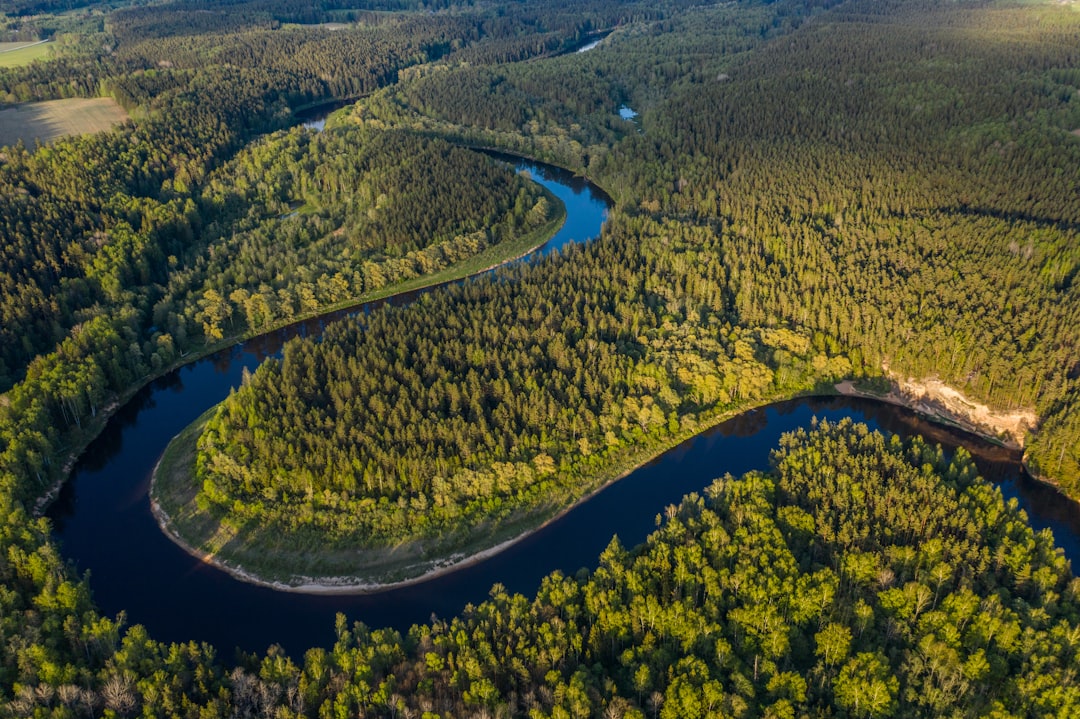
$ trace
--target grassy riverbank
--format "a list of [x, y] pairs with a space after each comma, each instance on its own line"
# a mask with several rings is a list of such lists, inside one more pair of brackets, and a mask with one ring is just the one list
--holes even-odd
[[683, 417], [678, 431], [664, 436], [647, 436], [639, 443], [625, 445], [598, 462], [578, 458], [566, 471], [575, 481], [563, 483], [543, 501], [498, 520], [459, 527], [435, 537], [423, 536], [403, 539], [391, 546], [358, 543], [351, 547], [311, 545], [274, 526], [237, 526], [198, 503], [199, 486], [193, 481], [199, 437], [216, 408], [211, 408], [172, 441], [155, 471], [151, 492], [156, 516], [164, 531], [186, 551], [218, 566], [238, 579], [279, 589], [307, 593], [370, 593], [424, 580], [465, 567], [501, 551], [577, 507], [613, 483], [721, 422], [769, 404], [806, 395], [853, 395], [908, 407], [937, 422], [975, 433], [992, 442], [1000, 441], [991, 427], [972, 427], [963, 417], [943, 408], [930, 415], [917, 403], [907, 403], [852, 390], [848, 380], [834, 387], [830, 384], [789, 388], [741, 405], [694, 417]]
[[678, 432], [635, 445], [628, 445], [608, 456], [604, 464], [575, 467], [571, 472], [580, 480], [570, 491], [497, 522], [463, 527], [437, 538], [423, 537], [402, 541], [392, 546], [319, 547], [296, 544], [293, 538], [272, 527], [236, 527], [198, 504], [198, 485], [194, 480], [198, 438], [218, 406], [209, 409], [171, 441], [154, 472], [151, 488], [152, 509], [164, 532], [188, 553], [211, 563], [240, 580], [284, 590], [308, 593], [368, 593], [425, 580], [462, 568], [497, 553], [554, 521], [617, 481], [696, 436], [733, 417], [779, 401], [828, 391], [825, 386], [781, 393], [696, 418], [686, 418]]

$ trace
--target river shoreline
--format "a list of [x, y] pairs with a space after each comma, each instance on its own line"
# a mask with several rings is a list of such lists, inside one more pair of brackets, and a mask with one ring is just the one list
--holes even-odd
[[[289, 319], [254, 330], [231, 335], [197, 350], [188, 350], [170, 365], [146, 376], [114, 398], [91, 417], [63, 459], [59, 474], [34, 501], [29, 513], [36, 518], [44, 515], [66, 485], [75, 466], [86, 450], [104, 431], [115, 414], [151, 383], [185, 367], [242, 343], [252, 341], [278, 332], [294, 330], [313, 320], [323, 320], [339, 313], [346, 314], [369, 303], [388, 302], [400, 296], [413, 292], [429, 291], [448, 284], [484, 274], [518, 261], [536, 252], [549, 242], [565, 225], [567, 213], [564, 203], [558, 202], [563, 210], [544, 227], [543, 238], [519, 253], [487, 265], [468, 274], [439, 279], [438, 275], [444, 272], [452, 272], [454, 265], [431, 276], [426, 283], [423, 277], [403, 281], [392, 287], [382, 289], [320, 308], [314, 312], [298, 313]], [[545, 165], [570, 173], [574, 171], [522, 155], [515, 155], [492, 148], [489, 152], [498, 153], [537, 165]], [[610, 195], [603, 189], [593, 183], [610, 205]], [[551, 195], [550, 191], [540, 185], [547, 195]], [[459, 264], [469, 263], [468, 258]]]
[[[161, 530], [171, 541], [189, 555], [243, 582], [277, 591], [315, 595], [364, 595], [381, 593], [426, 582], [472, 566], [499, 554], [556, 522], [628, 476], [730, 419], [751, 414], [772, 405], [803, 397], [828, 396], [811, 394], [795, 393], [771, 397], [743, 408], [728, 410], [707, 419], [690, 430], [685, 430], [657, 447], [641, 450], [628, 466], [618, 470], [616, 475], [599, 483], [585, 494], [552, 515], [497, 544], [467, 553], [458, 553], [411, 565], [415, 567], [431, 566], [424, 572], [404, 579], [387, 582], [379, 582], [357, 576], [313, 577], [298, 575], [296, 584], [263, 578], [239, 565], [192, 546], [179, 534], [171, 517], [155, 497], [153, 487], [157, 484], [164, 453], [152, 471], [150, 497], [151, 511]], [[169, 448], [181, 437], [182, 431], [169, 441]], [[398, 571], [408, 571], [410, 566], [406, 565]]]
[[[81, 467], [51, 514], [67, 557], [92, 575], [92, 588], [103, 612], [111, 615], [125, 610], [130, 622], [144, 625], [158, 639], [171, 642], [206, 641], [218, 646], [259, 652], [276, 643], [298, 660], [311, 646], [333, 646], [335, 617], [340, 614], [371, 627], [388, 627], [403, 633], [415, 624], [459, 615], [465, 606], [486, 600], [495, 584], [510, 593], [533, 596], [552, 571], [570, 578], [583, 568], [592, 569], [615, 535], [628, 551], [647, 540], [664, 508], [710, 486], [717, 477], [769, 470], [769, 455], [778, 447], [782, 433], [810, 428], [814, 422], [852, 420], [905, 438], [920, 435], [947, 448], [967, 447], [986, 479], [1001, 485], [1006, 498], [1017, 497], [1037, 528], [1050, 527], [1069, 557], [1080, 562], [1080, 508], [1028, 478], [1020, 469], [1018, 454], [954, 429], [929, 422], [916, 413], [890, 404], [839, 395], [829, 386], [817, 386], [809, 396], [770, 405], [723, 422], [611, 485], [564, 516], [481, 562], [457, 566], [429, 580], [374, 593], [280, 591], [240, 580], [190, 555], [162, 532], [146, 498], [146, 485], [165, 444], [195, 419], [179, 408], [220, 392], [220, 386], [237, 382], [246, 363], [236, 354], [227, 373], [206, 363], [179, 383], [156, 385], [151, 397], [136, 397], [133, 410], [124, 411], [87, 458], [94, 468]], [[328, 575], [353, 574], [347, 563], [318, 569]], [[481, 531], [493, 543], [519, 536], [520, 523], [497, 538]], [[298, 551], [318, 552], [319, 542], [315, 537]], [[250, 568], [264, 572], [256, 552]], [[444, 552], [469, 554], [465, 544]], [[288, 582], [287, 571], [266, 576]], [[618, 461], [626, 468], [630, 456], [620, 454]], [[204, 382], [213, 382], [214, 392], [208, 394]], [[297, 574], [310, 574], [301, 562]]]
[[[158, 479], [162, 464], [179, 437], [201, 420], [197, 420], [171, 439], [152, 470], [149, 490], [151, 512], [158, 527], [172, 542], [186, 553], [240, 581], [280, 591], [311, 593], [359, 594], [381, 592], [429, 580], [472, 565], [503, 551], [560, 517], [574, 505], [555, 515], [546, 517], [538, 524], [529, 521], [529, 517], [541, 518], [545, 513], [542, 508], [508, 522], [503, 528], [504, 535], [510, 535], [517, 522], [528, 525], [526, 529], [488, 547], [449, 554], [431, 561], [407, 558], [400, 564], [391, 563], [385, 572], [415, 574], [398, 581], [377, 582], [354, 576], [308, 578], [299, 575], [294, 583], [266, 579], [240, 565], [198, 548], [183, 538], [163, 501], [175, 512], [189, 505], [194, 496], [179, 499], [171, 493], [163, 494]], [[421, 287], [407, 287], [398, 292], [349, 304], [345, 311], [358, 308], [370, 301], [391, 301], [415, 291], [428, 290], [481, 275], [534, 254], [556, 238], [569, 221], [569, 207], [544, 184], [552, 178], [537, 177], [546, 194], [561, 207], [561, 212], [546, 225], [536, 240], [520, 251], [461, 276], [427, 282]], [[520, 166], [531, 165], [533, 172], [546, 166], [572, 177], [573, 171], [521, 155], [509, 154], [491, 147], [486, 154], [495, 155], [495, 159]], [[606, 191], [593, 183], [588, 183], [589, 193], [605, 214], [614, 204]], [[556, 180], [568, 191], [578, 194], [583, 190], [568, 180]], [[316, 316], [322, 318], [344, 310], [332, 308]], [[590, 240], [599, 236], [602, 220], [595, 230], [590, 230]], [[250, 340], [269, 334], [272, 330], [252, 336]], [[238, 341], [234, 338], [218, 344], [232, 344]], [[597, 218], [603, 218], [599, 210], [593, 210]], [[562, 242], [572, 241], [569, 234]], [[200, 356], [211, 354], [213, 350], [209, 350]]]
[[1023, 450], [1025, 435], [1037, 425], [1037, 417], [1032, 410], [1023, 410], [1006, 413], [992, 410], [988, 407], [966, 397], [962, 393], [935, 379], [929, 378], [920, 381], [890, 377], [891, 387], [887, 393], [880, 394], [859, 389], [851, 379], [837, 383], [834, 388], [842, 395], [877, 400], [912, 410], [936, 422], [952, 426], [1013, 450]]
[[[473, 565], [499, 553], [520, 541], [543, 526], [529, 530], [511, 539], [479, 552], [459, 558], [453, 555], [445, 559], [432, 562], [436, 566], [415, 577], [394, 582], [382, 583], [364, 581], [351, 577], [329, 578], [324, 582], [311, 578], [300, 584], [290, 584], [283, 582], [266, 580], [244, 569], [191, 546], [177, 532], [170, 516], [161, 506], [159, 501], [151, 495], [150, 500], [150, 509], [162, 532], [176, 545], [186, 553], [239, 581], [281, 592], [318, 595], [354, 595], [373, 594], [418, 584]], [[153, 472], [152, 484], [156, 479], [161, 463], [160, 458]]]
[[[1001, 446], [1021, 453], [1021, 465], [1025, 473], [1033, 480], [1059, 493], [1066, 502], [1077, 503], [1076, 499], [1066, 494], [1057, 481], [1036, 471], [1031, 467], [1026, 449], [1024, 432], [1035, 429], [1038, 424], [1038, 418], [1033, 411], [1019, 411], [1010, 413], [986, 412], [987, 407], [967, 399], [951, 388], [941, 385], [954, 396], [959, 396], [964, 404], [977, 408], [982, 422], [962, 413], [948, 411], [934, 395], [941, 392], [931, 383], [918, 383], [908, 380], [902, 383], [894, 380], [889, 392], [884, 395], [858, 389], [850, 379], [836, 384], [836, 389], [841, 395], [879, 401], [912, 410], [933, 422], [959, 429]], [[931, 397], [930, 403], [926, 401], [925, 396]]]
[[[540, 531], [577, 509], [624, 478], [731, 419], [761, 411], [771, 406], [802, 398], [829, 397], [829, 394], [796, 392], [772, 397], [742, 408], [725, 411], [705, 420], [691, 430], [687, 430], [656, 448], [641, 452], [629, 467], [623, 469], [556, 513], [529, 527], [509, 539], [471, 553], [459, 553], [412, 565], [412, 567], [431, 567], [414, 576], [389, 582], [380, 582], [358, 576], [312, 577], [298, 575], [296, 583], [265, 579], [237, 564], [229, 562], [189, 545], [177, 532], [170, 517], [151, 492], [151, 510], [162, 532], [175, 544], [188, 554], [240, 581], [276, 591], [312, 595], [366, 595], [377, 594], [423, 583], [473, 566], [499, 554]], [[881, 395], [859, 390], [851, 378], [834, 384], [837, 395], [879, 402], [910, 410], [932, 422], [950, 428], [962, 430], [993, 444], [1014, 450], [1022, 450], [1022, 446], [1003, 442], [1000, 437], [965, 420], [959, 415], [950, 415], [944, 412], [928, 413], [919, 402], [906, 399], [903, 393], [896, 391]], [[156, 482], [161, 463], [160, 458], [153, 471], [152, 486]], [[1056, 486], [1031, 475], [1035, 479], [1051, 486]], [[408, 572], [410, 566], [397, 569]]]

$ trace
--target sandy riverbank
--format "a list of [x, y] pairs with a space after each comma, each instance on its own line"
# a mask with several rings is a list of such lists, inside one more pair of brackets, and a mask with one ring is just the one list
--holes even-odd
[[[681, 433], [662, 445], [644, 449], [620, 470], [616, 469], [612, 477], [598, 478], [598, 484], [582, 496], [543, 521], [538, 521], [511, 538], [474, 552], [453, 553], [436, 559], [396, 567], [394, 572], [416, 574], [401, 580], [380, 582], [357, 576], [336, 576], [314, 577], [294, 574], [292, 582], [268, 580], [218, 556], [193, 547], [179, 535], [171, 518], [155, 497], [155, 489], [164, 456], [159, 459], [152, 473], [150, 496], [151, 510], [159, 526], [168, 538], [187, 553], [241, 581], [279, 591], [296, 593], [349, 595], [372, 594], [421, 583], [479, 563], [504, 551], [560, 519], [620, 480], [689, 440], [733, 417], [756, 411], [774, 402], [788, 400], [791, 396], [774, 396], [737, 410], [722, 412]], [[171, 447], [184, 431], [170, 441]]]
[[397, 581], [381, 583], [350, 576], [330, 577], [311, 577], [297, 576], [295, 584], [266, 580], [251, 573], [239, 566], [227, 562], [214, 555], [196, 549], [185, 542], [177, 533], [169, 516], [156, 500], [151, 499], [151, 510], [160, 527], [167, 537], [187, 553], [240, 581], [284, 592], [326, 595], [336, 594], [343, 595], [373, 594], [424, 582], [478, 563], [503, 551], [541, 528], [546, 523], [499, 544], [472, 554], [456, 554], [426, 563], [419, 563], [413, 566], [424, 571], [413, 577]]
[[958, 391], [935, 379], [916, 380], [892, 378], [892, 388], [884, 395], [859, 390], [850, 379], [835, 385], [837, 391], [843, 395], [874, 399], [911, 409], [938, 422], [951, 425], [1001, 444], [1012, 449], [1023, 449], [1026, 434], [1037, 425], [1037, 417], [1033, 410], [997, 411], [966, 397]]

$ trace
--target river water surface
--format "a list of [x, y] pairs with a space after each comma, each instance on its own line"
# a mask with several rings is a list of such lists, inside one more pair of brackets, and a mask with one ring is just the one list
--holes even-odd
[[[567, 574], [595, 564], [598, 555], [616, 534], [628, 548], [642, 541], [655, 527], [655, 516], [687, 493], [703, 489], [714, 477], [765, 468], [782, 432], [809, 426], [813, 418], [838, 420], [846, 416], [905, 436], [918, 432], [951, 447], [962, 444], [974, 454], [984, 475], [998, 483], [1007, 496], [1017, 496], [1037, 528], [1051, 527], [1068, 558], [1080, 556], [1080, 507], [1024, 475], [1018, 456], [976, 438], [930, 424], [905, 410], [871, 401], [845, 398], [792, 400], [745, 413], [690, 440], [624, 478], [554, 522], [488, 560], [426, 582], [373, 595], [307, 595], [279, 592], [241, 582], [187, 554], [163, 535], [150, 511], [147, 493], [151, 470], [171, 438], [240, 383], [242, 372], [277, 354], [289, 337], [318, 334], [327, 323], [358, 312], [376, 311], [383, 301], [302, 323], [252, 340], [176, 370], [146, 387], [112, 418], [104, 432], [86, 451], [49, 513], [66, 556], [82, 571], [88, 571], [97, 606], [108, 616], [126, 612], [128, 624], [144, 624], [155, 639], [167, 641], [210, 641], [229, 657], [232, 647], [259, 652], [276, 643], [298, 658], [308, 647], [332, 645], [336, 613], [344, 613], [349, 620], [406, 630], [411, 624], [458, 614], [468, 603], [483, 602], [495, 582], [511, 591], [533, 594], [544, 576], [557, 569]], [[606, 217], [609, 201], [594, 187], [555, 168], [514, 160], [567, 204], [567, 224], [538, 254], [596, 237]], [[388, 300], [395, 305], [411, 302], [418, 292]]]

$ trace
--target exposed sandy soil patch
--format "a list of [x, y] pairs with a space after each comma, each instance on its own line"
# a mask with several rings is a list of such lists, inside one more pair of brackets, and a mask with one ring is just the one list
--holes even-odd
[[885, 396], [859, 391], [849, 379], [836, 385], [836, 390], [845, 395], [870, 397], [912, 409], [924, 415], [950, 423], [968, 431], [1000, 441], [1007, 446], [1019, 449], [1023, 448], [1026, 434], [1037, 425], [1037, 416], [1033, 410], [1027, 409], [1008, 412], [994, 410], [985, 405], [965, 397], [962, 393], [934, 378], [919, 380], [892, 377], [892, 388]]

